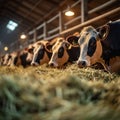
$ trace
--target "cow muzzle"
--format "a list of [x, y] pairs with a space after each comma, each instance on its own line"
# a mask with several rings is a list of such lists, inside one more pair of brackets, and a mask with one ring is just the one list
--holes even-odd
[[82, 68], [82, 67], [86, 67], [87, 66], [87, 62], [85, 61], [80, 61], [78, 60], [77, 62], [78, 66]]
[[37, 66], [40, 65], [36, 62], [31, 62], [31, 65], [33, 66]]
[[52, 67], [58, 67], [58, 65], [57, 64], [53, 62], [49, 62], [49, 66]]

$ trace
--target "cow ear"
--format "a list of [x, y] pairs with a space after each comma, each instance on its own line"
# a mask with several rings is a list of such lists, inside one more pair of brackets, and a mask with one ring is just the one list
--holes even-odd
[[51, 53], [52, 51], [52, 45], [48, 43], [45, 45], [45, 49], [49, 52]]
[[68, 42], [75, 47], [80, 45], [78, 43], [79, 37], [78, 36], [70, 35], [72, 36], [68, 36], [66, 39], [67, 43]]
[[27, 46], [26, 48], [24, 48], [25, 51], [29, 51], [28, 50]]
[[33, 48], [24, 48], [24, 50], [30, 53], [33, 53], [33, 49], [35, 48], [31, 47]]
[[73, 35], [73, 36], [80, 37], [80, 33], [79, 32], [75, 32]]
[[104, 27], [99, 28], [98, 36], [100, 39], [101, 40], [105, 40], [108, 35], [109, 31], [109, 26], [107, 25], [102, 26]]
[[29, 49], [28, 50], [29, 53], [33, 53], [34, 48], [31, 48]]

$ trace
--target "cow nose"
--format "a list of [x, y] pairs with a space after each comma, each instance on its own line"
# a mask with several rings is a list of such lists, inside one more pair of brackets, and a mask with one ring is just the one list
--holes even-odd
[[53, 67], [54, 65], [55, 64], [51, 62], [50, 64], [49, 62], [49, 66]]
[[78, 66], [83, 67], [87, 66], [86, 65], [86, 61], [79, 61], [77, 62]]

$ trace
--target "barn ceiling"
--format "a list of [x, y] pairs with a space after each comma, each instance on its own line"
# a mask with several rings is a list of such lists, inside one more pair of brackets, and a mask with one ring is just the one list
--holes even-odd
[[[16, 40], [18, 35], [16, 36], [14, 36], [13, 35], [17, 33], [20, 33], [22, 31], [26, 31], [30, 29], [43, 21], [49, 17], [50, 13], [54, 12], [59, 9], [57, 8], [63, 4], [64, 4], [65, 0], [0, 0], [0, 29], [2, 32], [0, 34], [1, 38], [0, 41], [1, 41], [6, 44], [7, 43], [10, 41], [14, 41], [15, 38]], [[15, 31], [7, 35], [9, 35], [9, 38], [8, 39], [4, 32], [8, 32], [9, 33], [10, 32], [6, 30], [6, 26], [9, 20], [13, 20], [14, 22], [18, 23], [19, 27]], [[13, 36], [12, 39], [13, 37], [13, 40], [9, 40], [11, 39], [11, 36]]]
[[[9, 44], [18, 39], [18, 38], [21, 33], [22, 32], [31, 30], [31, 29], [40, 24], [44, 21], [50, 18], [58, 13], [59, 10], [63, 10], [67, 8], [68, 5], [72, 5], [77, 0], [0, 0], [0, 38], [0, 44], [1, 42], [4, 44]], [[15, 21], [19, 25], [16, 30], [11, 33], [6, 28], [6, 26], [9, 20], [11, 20]], [[94, 7], [99, 5], [110, 0], [88, 0], [89, 4], [88, 5], [89, 9], [93, 9]], [[111, 9], [112, 7], [116, 7], [120, 6], [120, 0], [116, 0], [116, 3], [112, 5], [112, 6], [108, 8]], [[91, 15], [89, 18], [96, 16], [105, 11], [108, 11], [108, 9], [104, 9], [104, 11], [96, 12], [96, 13]], [[80, 7], [78, 5], [78, 9], [76, 6], [75, 11], [77, 13], [80, 13], [76, 11], [80, 11]], [[101, 23], [109, 20], [109, 17], [101, 21]], [[114, 18], [116, 17], [117, 19], [120, 15], [116, 14], [118, 15], [110, 16]]]

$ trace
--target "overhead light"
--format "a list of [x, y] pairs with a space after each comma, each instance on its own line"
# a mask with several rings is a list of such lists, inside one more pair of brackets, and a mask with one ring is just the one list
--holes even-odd
[[9, 30], [14, 31], [15, 29], [18, 25], [18, 24], [11, 20], [10, 20], [7, 25], [8, 26], [6, 26]]
[[71, 9], [69, 5], [68, 6], [65, 12], [66, 17], [67, 16], [73, 16], [75, 14]]
[[25, 34], [21, 34], [20, 38], [22, 39], [26, 39], [27, 36]]
[[6, 45], [4, 48], [4, 51], [8, 51], [8, 47]]
[[68, 16], [73, 16], [75, 13], [73, 11], [69, 10], [65, 12], [65, 15]]

